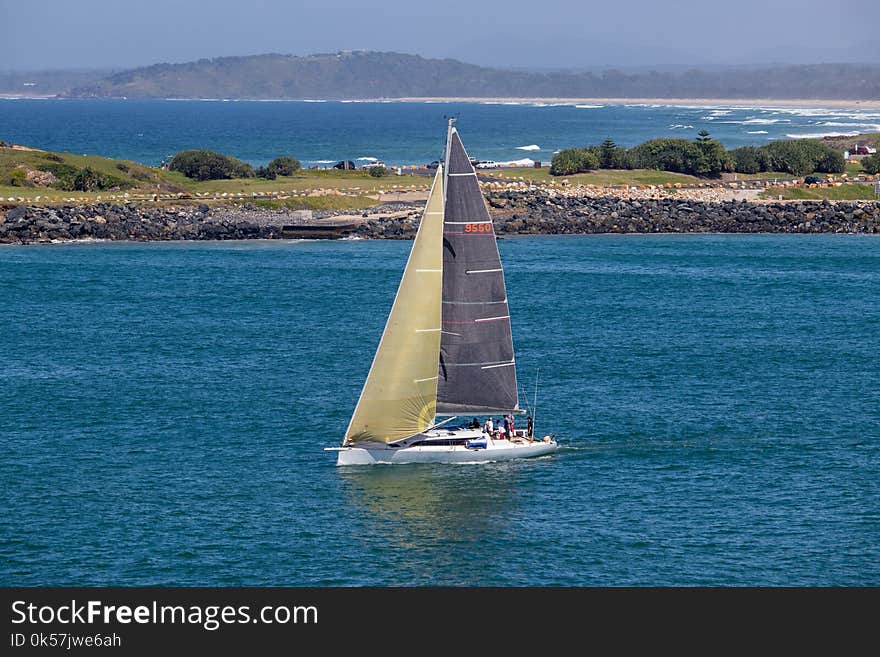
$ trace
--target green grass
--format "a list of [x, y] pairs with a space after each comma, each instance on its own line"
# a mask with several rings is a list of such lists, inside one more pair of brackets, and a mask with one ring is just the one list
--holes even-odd
[[521, 178], [541, 183], [559, 183], [563, 180], [568, 180], [569, 184], [616, 185], [658, 185], [670, 183], [693, 184], [707, 182], [707, 180], [683, 174], [647, 169], [620, 170], [600, 169], [587, 173], [575, 174], [568, 176], [551, 176], [547, 167], [539, 169], [531, 168], [517, 168], [480, 171], [479, 175], [483, 178], [495, 178], [505, 180], [517, 180]]
[[[290, 176], [269, 180], [257, 178], [205, 181], [193, 181], [179, 173], [149, 167], [133, 162], [93, 156], [7, 148], [0, 148], [0, 202], [21, 198], [30, 203], [59, 203], [109, 201], [140, 201], [158, 196], [160, 200], [176, 200], [178, 193], [200, 202], [255, 201], [254, 196], [298, 196], [290, 199], [276, 199], [279, 207], [303, 209], [351, 209], [368, 207], [377, 203], [375, 197], [382, 192], [394, 191], [427, 190], [431, 183], [431, 177], [412, 175], [391, 175], [376, 179], [364, 171], [304, 170]], [[16, 168], [22, 167], [26, 170], [38, 170], [57, 165], [79, 169], [87, 167], [120, 180], [120, 189], [87, 192], [69, 191], [48, 187], [11, 185], [9, 177]], [[334, 190], [342, 194], [307, 195], [317, 190]], [[60, 162], [49, 158], [59, 158]]]
[[851, 177], [860, 175], [864, 174], [864, 170], [859, 162], [847, 162], [845, 170], [845, 174]]
[[30, 186], [12, 186], [5, 182], [16, 168], [44, 171], [58, 166], [71, 167], [78, 170], [88, 167], [99, 173], [119, 179], [122, 187], [131, 189], [149, 187], [155, 190], [157, 185], [163, 191], [179, 191], [178, 187], [170, 183], [162, 171], [132, 161], [118, 160], [91, 155], [79, 155], [68, 153], [55, 153], [37, 150], [23, 150], [0, 147], [0, 183], [3, 190], [10, 189], [17, 190], [19, 194], [6, 194], [20, 196], [27, 195], [63, 194], [68, 193], [59, 189]]
[[321, 210], [358, 210], [378, 205], [377, 201], [369, 197], [361, 196], [318, 196], [314, 197], [303, 197], [284, 199], [259, 199], [248, 202], [257, 207], [268, 209], [283, 209], [298, 210], [302, 209]]
[[380, 178], [371, 177], [368, 173], [359, 171], [321, 170], [303, 170], [293, 175], [269, 180], [258, 178], [243, 178], [226, 180], [194, 181], [177, 172], [164, 172], [168, 179], [181, 188], [193, 193], [226, 193], [297, 192], [321, 188], [352, 192], [372, 193], [393, 188], [395, 185], [399, 187], [415, 186], [426, 189], [431, 185], [431, 179], [425, 176], [405, 175], [391, 175]]
[[875, 195], [873, 186], [864, 184], [846, 184], [841, 186], [824, 188], [820, 187], [812, 188], [780, 188], [765, 190], [759, 194], [759, 198], [766, 199], [778, 199], [781, 195], [783, 200], [818, 200], [822, 199], [837, 200], [873, 200], [879, 198]]
[[786, 172], [771, 171], [769, 172], [763, 172], [744, 174], [746, 173], [732, 173], [724, 174], [724, 181], [730, 181], [763, 180], [783, 180], [787, 181], [794, 180], [802, 180], [804, 176], [799, 176]]

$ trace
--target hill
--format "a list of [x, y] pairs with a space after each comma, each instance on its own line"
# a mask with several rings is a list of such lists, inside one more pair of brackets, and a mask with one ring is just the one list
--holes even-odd
[[877, 99], [880, 95], [880, 65], [827, 64], [742, 70], [625, 73], [613, 70], [602, 72], [529, 72], [492, 69], [449, 59], [429, 59], [414, 55], [384, 52], [345, 51], [340, 53], [299, 56], [275, 54], [207, 59], [181, 64], [160, 64], [119, 72], [59, 94], [64, 97], [287, 99], [352, 99], [430, 97], [485, 97], [508, 98], [526, 97], [605, 98], [742, 98], [842, 100]]

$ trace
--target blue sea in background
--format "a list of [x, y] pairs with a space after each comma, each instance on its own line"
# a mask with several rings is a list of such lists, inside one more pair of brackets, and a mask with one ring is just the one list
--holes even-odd
[[441, 155], [446, 133], [446, 117], [458, 116], [458, 126], [472, 157], [509, 162], [527, 157], [548, 163], [557, 149], [598, 143], [608, 137], [627, 148], [657, 136], [693, 139], [702, 128], [729, 147], [763, 144], [772, 139], [880, 132], [880, 111], [857, 108], [839, 109], [729, 106], [700, 106], [522, 103], [435, 103], [425, 102], [116, 100], [0, 99], [0, 139], [44, 149], [133, 160], [156, 166], [182, 149], [205, 148], [220, 151], [259, 166], [280, 155], [294, 155], [307, 166], [325, 167], [345, 158], [364, 164], [372, 157], [392, 165], [428, 163]]
[[[506, 269], [520, 380], [530, 391], [540, 367], [537, 430], [557, 433], [563, 447], [555, 457], [494, 464], [338, 468], [322, 448], [339, 442], [366, 375], [411, 244], [394, 241], [65, 244], [0, 248], [0, 451], [0, 585], [880, 585], [880, 241], [867, 235], [506, 237], [499, 244]], [[139, 104], [98, 103], [112, 112]]]

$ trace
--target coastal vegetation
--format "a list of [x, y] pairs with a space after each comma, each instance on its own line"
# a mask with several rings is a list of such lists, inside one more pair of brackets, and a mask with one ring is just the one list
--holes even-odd
[[[195, 177], [188, 177], [184, 171], [149, 167], [135, 162], [88, 155], [49, 152], [22, 146], [0, 146], [0, 201], [54, 203], [87, 202], [110, 198], [155, 201], [174, 198], [202, 202], [252, 202], [275, 208], [328, 210], [366, 208], [377, 204], [389, 194], [427, 190], [431, 179], [423, 173], [392, 175], [386, 167], [376, 166], [366, 170], [304, 169], [295, 157], [281, 156], [258, 168], [220, 153], [181, 156], [186, 163], [218, 168], [223, 177], [198, 179], [208, 174], [197, 166], [192, 169], [180, 166]], [[784, 167], [788, 156], [795, 165], [806, 157], [818, 170], [830, 164], [838, 171], [840, 162], [828, 155], [829, 144], [782, 142], [796, 147], [748, 147], [725, 152], [733, 163], [732, 171], [723, 173], [723, 180], [707, 176], [704, 162], [699, 168], [691, 165], [703, 158], [724, 159], [708, 135], [702, 135], [696, 140], [652, 140], [631, 150], [619, 147], [611, 140], [581, 149], [567, 149], [556, 155], [552, 168], [512, 168], [479, 170], [480, 178], [489, 181], [524, 182], [537, 185], [584, 185], [600, 187], [663, 186], [671, 194], [679, 187], [703, 187], [746, 179], [778, 180], [790, 186], [795, 175], [789, 170], [762, 170], [768, 167]], [[827, 186], [767, 190], [763, 197], [865, 199], [873, 197], [873, 187], [848, 184], [843, 187]], [[877, 157], [863, 157], [864, 170], [857, 162], [846, 163], [845, 174], [850, 177], [877, 172]], [[697, 170], [699, 175], [658, 168], [663, 166]], [[862, 139], [854, 136], [847, 143]]]
[[587, 172], [600, 166], [599, 159], [591, 152], [587, 149], [570, 148], [562, 150], [554, 155], [551, 162], [550, 174], [556, 176], [566, 176], [574, 174]]
[[294, 209], [350, 209], [368, 207], [379, 203], [379, 196], [384, 192], [397, 189], [426, 189], [430, 182], [428, 177], [415, 175], [385, 176], [378, 178], [363, 170], [304, 170], [296, 158], [278, 157], [266, 167], [280, 173], [273, 179], [254, 176], [200, 180], [188, 177], [181, 172], [146, 166], [132, 161], [111, 159], [98, 156], [48, 152], [22, 146], [0, 148], [0, 199], [19, 198], [29, 201], [39, 198], [41, 203], [68, 202], [72, 199], [82, 202], [96, 201], [114, 194], [132, 199], [170, 196], [218, 201], [246, 198], [254, 202], [262, 195], [287, 196], [292, 198], [271, 199], [271, 203]]
[[869, 174], [874, 175], [880, 173], [880, 154], [873, 154], [862, 159], [860, 163], [864, 171]]
[[170, 171], [177, 171], [189, 178], [199, 181], [254, 177], [255, 172], [252, 166], [235, 158], [212, 151], [206, 150], [186, 150], [178, 153], [173, 157], [169, 166]]
[[619, 169], [653, 169], [709, 178], [719, 178], [725, 172], [752, 174], [763, 172], [779, 172], [800, 176], [812, 173], [844, 173], [846, 163], [841, 153], [821, 140], [809, 139], [779, 140], [760, 147], [750, 146], [742, 147], [729, 151], [703, 129], [694, 140], [663, 138], [650, 140], [627, 150], [619, 147], [609, 138], [600, 145], [563, 149], [552, 157], [550, 175], [560, 176], [586, 172], [596, 168]]
[[78, 191], [89, 192], [113, 189], [124, 190], [150, 186], [154, 189], [163, 182], [161, 174], [157, 170], [131, 161], [117, 160], [95, 156], [55, 153], [20, 147], [0, 146], [0, 187], [16, 188], [20, 194], [26, 188], [47, 188], [64, 191]]
[[344, 51], [304, 56], [275, 54], [207, 59], [177, 64], [160, 64], [113, 73], [97, 79], [78, 80], [71, 78], [72, 85], [61, 95], [74, 97], [280, 99], [346, 99], [423, 97], [572, 98], [689, 98], [872, 99], [880, 97], [880, 66], [873, 64], [832, 64], [672, 72], [576, 71], [533, 72], [487, 68], [450, 59], [433, 59], [391, 52]]

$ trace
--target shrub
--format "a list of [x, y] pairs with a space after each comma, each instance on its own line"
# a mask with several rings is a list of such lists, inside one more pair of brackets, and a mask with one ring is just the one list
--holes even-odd
[[25, 170], [16, 168], [10, 172], [5, 183], [16, 187], [25, 187], [30, 185], [27, 179], [27, 175]]
[[562, 150], [554, 155], [551, 161], [550, 175], [557, 176], [571, 175], [578, 173], [586, 172], [599, 167], [599, 159], [594, 153], [584, 149], [571, 148]]
[[96, 191], [130, 186], [127, 182], [114, 176], [108, 174], [104, 174], [94, 170], [90, 166], [79, 170], [74, 180], [72, 189], [76, 191]]
[[285, 156], [273, 159], [268, 165], [267, 169], [272, 172], [276, 176], [289, 176], [302, 168], [301, 162], [295, 158]]
[[129, 166], [123, 163], [117, 163], [116, 166], [117, 169], [125, 173], [129, 172], [130, 169]]
[[378, 178], [388, 175], [388, 170], [383, 166], [373, 166], [369, 168], [368, 172], [370, 176]]
[[745, 146], [733, 150], [729, 153], [733, 160], [733, 171], [740, 173], [751, 174], [770, 170], [769, 158], [765, 148], [750, 146]]
[[874, 175], [880, 173], [880, 154], [875, 154], [862, 158], [860, 162], [863, 169], [867, 174]]
[[823, 157], [817, 162], [816, 171], [828, 173], [841, 173], [845, 172], [846, 162], [842, 153], [832, 148], [828, 147]]
[[255, 173], [256, 177], [265, 179], [270, 180], [275, 180], [276, 176], [275, 172], [271, 169], [263, 166], [257, 168]]
[[176, 154], [172, 160], [169, 167], [171, 171], [179, 171], [189, 178], [201, 181], [208, 180], [239, 178], [248, 178], [254, 176], [254, 170], [252, 166], [237, 159], [216, 152], [205, 150], [186, 150]]
[[49, 152], [44, 155], [45, 159], [55, 162], [63, 162], [63, 158], [58, 155], [59, 154]]
[[635, 165], [640, 168], [655, 169], [696, 175], [705, 168], [703, 151], [696, 143], [683, 139], [662, 138], [647, 141], [631, 150]]
[[806, 139], [775, 141], [765, 147], [770, 161], [771, 170], [784, 171], [799, 176], [805, 175], [815, 171], [827, 173], [842, 173], [845, 169], [845, 162], [841, 154], [829, 146], [817, 140]]
[[57, 180], [52, 186], [62, 190], [71, 191], [75, 189], [74, 182], [80, 170], [76, 167], [63, 163], [58, 163], [53, 160], [53, 163], [41, 165], [38, 168], [39, 170], [51, 173], [55, 176]]

